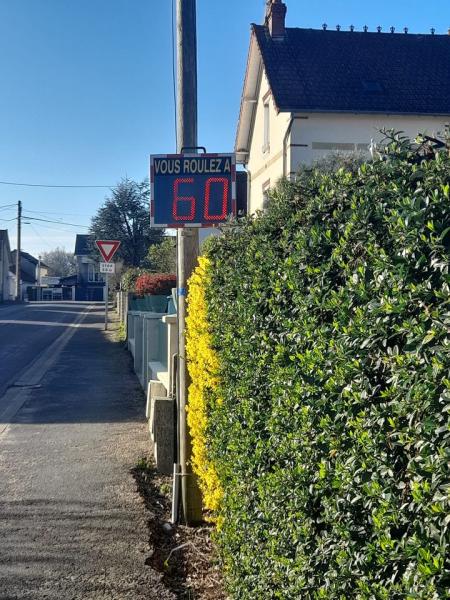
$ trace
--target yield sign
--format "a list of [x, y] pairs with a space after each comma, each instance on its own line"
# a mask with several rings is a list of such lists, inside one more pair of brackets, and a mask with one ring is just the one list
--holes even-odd
[[111, 260], [118, 249], [121, 243], [120, 241], [114, 240], [96, 240], [96, 244], [105, 262], [109, 262]]

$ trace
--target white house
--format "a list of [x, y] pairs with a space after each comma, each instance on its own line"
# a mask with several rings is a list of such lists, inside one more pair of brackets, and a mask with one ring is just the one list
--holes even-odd
[[297, 172], [300, 164], [309, 164], [330, 151], [368, 150], [372, 140], [377, 141], [382, 137], [381, 129], [394, 129], [414, 138], [420, 133], [436, 136], [443, 133], [450, 120], [450, 35], [396, 33], [392, 28], [389, 33], [337, 29], [333, 32], [325, 26], [320, 30], [285, 27], [286, 5], [280, 0], [269, 0], [265, 25], [252, 25], [248, 59], [235, 146], [238, 162], [244, 165], [249, 174], [249, 213], [263, 207], [267, 190], [282, 176], [291, 177]]

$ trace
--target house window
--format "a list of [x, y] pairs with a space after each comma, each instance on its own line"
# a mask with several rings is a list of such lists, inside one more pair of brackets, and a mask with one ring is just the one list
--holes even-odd
[[89, 263], [88, 266], [88, 282], [101, 282], [103, 281], [103, 277], [96, 269], [96, 265], [93, 263]]
[[312, 149], [315, 150], [331, 151], [338, 152], [336, 151], [347, 152], [351, 152], [355, 150], [355, 143], [324, 142], [312, 142]]
[[342, 153], [344, 154], [356, 152], [363, 153], [369, 153], [369, 143], [358, 143], [336, 142], [312, 142], [311, 146], [313, 153], [312, 155], [314, 160], [323, 158], [330, 154]]
[[270, 152], [270, 110], [269, 99], [265, 99], [263, 104], [264, 126], [264, 132], [263, 153]]

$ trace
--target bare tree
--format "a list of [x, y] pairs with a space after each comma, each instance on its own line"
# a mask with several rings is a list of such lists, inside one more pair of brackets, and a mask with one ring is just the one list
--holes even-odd
[[41, 253], [41, 260], [49, 269], [49, 275], [63, 277], [76, 273], [76, 265], [77, 265], [75, 256], [71, 252], [67, 252], [64, 247], [56, 247], [55, 249], [50, 251]]

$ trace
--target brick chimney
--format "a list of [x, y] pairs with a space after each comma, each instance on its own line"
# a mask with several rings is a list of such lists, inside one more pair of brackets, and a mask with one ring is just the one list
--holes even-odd
[[280, 40], [284, 39], [286, 34], [285, 19], [287, 8], [282, 0], [267, 0], [266, 22], [265, 23], [269, 30], [271, 37], [275, 40]]

